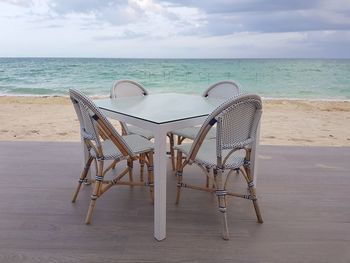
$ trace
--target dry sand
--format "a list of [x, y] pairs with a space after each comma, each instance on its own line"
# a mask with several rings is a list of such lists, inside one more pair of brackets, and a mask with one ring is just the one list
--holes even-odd
[[[263, 110], [264, 110], [261, 127], [261, 144], [278, 145], [299, 145], [322, 146], [350, 146], [350, 102], [346, 101], [311, 101], [289, 100], [265, 100]], [[67, 97], [0, 97], [0, 140], [5, 141], [79, 141], [79, 124], [72, 105]]]

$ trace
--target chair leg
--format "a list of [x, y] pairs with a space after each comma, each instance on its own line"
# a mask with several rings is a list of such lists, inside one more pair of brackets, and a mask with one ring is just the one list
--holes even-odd
[[220, 211], [222, 215], [222, 236], [224, 240], [229, 240], [229, 234], [227, 222], [227, 216], [226, 209], [227, 205], [226, 198], [226, 191], [224, 188], [223, 180], [222, 176], [222, 172], [221, 170], [217, 170], [216, 183], [216, 194], [218, 198], [219, 213]]
[[173, 133], [169, 133], [168, 135], [170, 140], [170, 153], [171, 157], [172, 169], [174, 172], [176, 169], [175, 159], [174, 144], [174, 135]]
[[81, 186], [85, 179], [87, 175], [90, 168], [92, 162], [94, 158], [91, 156], [90, 156], [82, 172], [79, 180], [78, 185], [74, 194], [73, 195], [72, 202], [74, 203], [76, 200], [79, 192], [81, 188]]
[[91, 222], [93, 211], [95, 207], [97, 198], [98, 198], [100, 194], [100, 190], [102, 185], [103, 179], [103, 167], [104, 163], [103, 160], [99, 160], [98, 163], [98, 174], [96, 175], [96, 179], [94, 188], [93, 192], [91, 196], [91, 199], [87, 214], [85, 221], [86, 224], [90, 224]]
[[[206, 188], [209, 188], [209, 177], [208, 175], [206, 178]], [[207, 166], [206, 169], [207, 172], [209, 176], [210, 175], [210, 170]]]
[[214, 168], [213, 171], [214, 182], [213, 186], [214, 190], [217, 186], [216, 184], [217, 180], [216, 182], [217, 174], [218, 174], [217, 169]]
[[250, 170], [249, 168], [241, 167], [241, 169], [240, 169], [247, 181], [248, 187], [248, 191], [251, 197], [250, 199], [252, 200], [255, 211], [256, 212], [257, 220], [259, 223], [263, 223], [263, 220], [256, 195], [256, 189], [255, 189], [253, 180], [251, 176]]
[[177, 167], [176, 171], [177, 179], [177, 191], [176, 200], [175, 204], [178, 205], [180, 200], [180, 196], [182, 184], [182, 180], [183, 168], [185, 164], [186, 163], [182, 164], [182, 153], [181, 151], [177, 151]]
[[258, 222], [262, 224], [263, 222], [263, 221], [260, 209], [258, 204], [258, 200], [256, 199], [252, 201], [254, 202], [253, 203], [257, 218]]
[[[177, 155], [175, 157], [175, 151], [174, 149], [173, 156], [174, 154], [174, 159], [176, 162], [174, 163], [175, 169], [176, 172], [179, 166], [178, 163], [180, 163], [180, 165], [182, 164], [182, 160], [181, 158], [180, 162], [178, 161], [179, 159]], [[185, 138], [186, 137], [177, 136], [177, 145], [181, 145], [182, 143]], [[175, 138], [173, 138], [174, 140], [175, 143]], [[178, 150], [177, 153], [178, 155]], [[176, 176], [176, 173], [175, 174]]]
[[154, 165], [153, 156], [153, 152], [149, 152], [151, 153], [148, 153], [148, 161], [147, 165], [148, 171], [148, 182], [150, 189], [150, 194], [152, 202], [153, 205], [154, 203]]
[[133, 160], [129, 158], [127, 161], [128, 170], [129, 178], [129, 182], [133, 182]]
[[97, 158], [94, 158], [95, 174], [95, 177], [98, 173], [98, 165]]
[[145, 162], [144, 158], [145, 158], [144, 154], [140, 154], [139, 160], [140, 166], [140, 182], [143, 182], [144, 180], [144, 168]]

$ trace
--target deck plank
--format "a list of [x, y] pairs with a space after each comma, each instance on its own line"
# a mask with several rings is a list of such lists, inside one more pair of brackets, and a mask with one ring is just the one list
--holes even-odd
[[[84, 187], [76, 204], [71, 204], [70, 199], [82, 166], [80, 143], [28, 142], [0, 142], [0, 258], [0, 262], [177, 262], [350, 262], [350, 147], [305, 147], [261, 146], [259, 164], [258, 194], [265, 223], [261, 225], [256, 223], [252, 206], [247, 200], [230, 199], [228, 213], [231, 240], [225, 243], [220, 236], [220, 226], [215, 197], [207, 193], [184, 189], [179, 207], [175, 206], [175, 179], [170, 170], [168, 174], [167, 222], [167, 239], [161, 243], [153, 239], [153, 208], [146, 188], [120, 186], [112, 189], [98, 200], [92, 225], [88, 226], [83, 223], [89, 200], [90, 187]], [[185, 169], [185, 177], [194, 182], [203, 183], [204, 179], [196, 166]], [[239, 178], [233, 178], [231, 183], [238, 188], [243, 186]]]

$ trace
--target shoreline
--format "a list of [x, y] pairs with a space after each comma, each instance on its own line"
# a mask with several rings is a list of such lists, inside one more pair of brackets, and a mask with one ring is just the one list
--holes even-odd
[[[261, 96], [262, 100], [265, 101], [300, 101], [321, 102], [350, 102], [350, 99], [337, 99], [333, 98], [329, 99], [313, 98], [299, 98], [279, 97], [265, 97]], [[2, 94], [1, 93], [0, 98], [5, 98], [18, 97], [29, 98], [33, 97], [34, 98], [55, 98], [60, 97], [65, 98], [69, 98], [69, 95], [35, 95], [31, 94], [31, 95], [22, 94], [18, 95], [8, 94]], [[108, 95], [88, 95], [94, 99], [100, 99], [107, 98], [110, 96]], [[194, 94], [201, 95], [196, 93], [191, 93], [192, 94]]]
[[[292, 100], [270, 99], [263, 99], [263, 111], [260, 140], [261, 144], [274, 145], [319, 146], [350, 146], [350, 101]], [[70, 100], [68, 96], [0, 96], [0, 141], [80, 141], [79, 130], [79, 124]], [[114, 125], [119, 126], [118, 121], [112, 121]]]

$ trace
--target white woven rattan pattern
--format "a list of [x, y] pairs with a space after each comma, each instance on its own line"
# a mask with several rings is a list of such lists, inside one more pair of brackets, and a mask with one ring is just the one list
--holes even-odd
[[[138, 154], [148, 152], [152, 150], [153, 150], [153, 143], [146, 139], [138, 135], [125, 135], [127, 136], [123, 136], [123, 138], [130, 147], [135, 154]], [[101, 143], [102, 145], [103, 151], [103, 155], [102, 159], [106, 160], [123, 159], [124, 157], [120, 151], [112, 141], [107, 139]], [[92, 150], [90, 150], [90, 154], [94, 157], [97, 157], [95, 152]]]
[[[148, 95], [148, 93], [146, 89], [139, 83], [135, 81], [129, 80], [119, 80], [114, 83], [111, 89], [110, 94], [110, 98], [128, 97], [131, 96], [144, 96]], [[119, 122], [126, 133], [127, 134], [137, 134], [142, 136], [149, 140], [153, 138], [154, 138], [154, 136], [151, 132], [141, 128], [133, 126], [134, 125], [127, 124], [124, 122]]]
[[262, 106], [261, 98], [257, 95], [251, 94], [245, 94], [231, 99], [225, 102], [214, 110], [208, 117], [202, 126], [193, 144], [189, 153], [189, 158], [194, 160], [198, 150], [198, 146], [202, 144], [203, 140], [212, 126], [217, 123], [216, 152], [217, 157], [222, 157], [223, 150], [238, 149], [245, 147], [255, 141], [257, 127], [260, 119]]
[[146, 89], [139, 83], [135, 81], [129, 80], [119, 80], [114, 83], [110, 91], [110, 97], [113, 98], [121, 97], [134, 96], [148, 95], [148, 93]]
[[[81, 111], [85, 124], [87, 123], [90, 125], [85, 125], [86, 131], [89, 134], [93, 134], [95, 138], [95, 142], [97, 146], [101, 145], [101, 144], [97, 130], [97, 119], [101, 119], [104, 124], [107, 128], [110, 133], [109, 137], [113, 136], [119, 143], [119, 147], [123, 147], [124, 151], [128, 152], [131, 157], [135, 155], [132, 150], [119, 133], [115, 129], [113, 126], [105, 116], [93, 102], [89, 98], [79, 91], [75, 89], [70, 89], [69, 91], [71, 98], [78, 102], [80, 107]], [[92, 128], [91, 126], [92, 123]]]
[[225, 80], [225, 81], [218, 82], [212, 85], [204, 92], [202, 96], [205, 97], [216, 98], [227, 99], [236, 96], [241, 93], [241, 91], [238, 85], [233, 81], [229, 80]]
[[[209, 140], [205, 140], [202, 144], [195, 158], [195, 162], [206, 167], [211, 168], [217, 168], [216, 143], [216, 139], [211, 139]], [[225, 164], [224, 163], [223, 169], [237, 169], [244, 164], [244, 160], [245, 152], [243, 151], [237, 151], [229, 157]], [[179, 145], [175, 146], [174, 149], [179, 150], [186, 156], [188, 156], [190, 152], [192, 144], [190, 143], [186, 143]], [[222, 154], [225, 156], [229, 153], [229, 150], [224, 150]]]
[[[188, 139], [194, 140], [198, 133], [200, 129], [200, 127], [186, 127], [186, 128], [174, 130], [172, 133], [178, 136], [184, 137]], [[209, 139], [215, 138], [216, 136], [216, 129], [215, 127], [211, 127], [213, 128], [208, 132], [207, 137]]]
[[143, 129], [139, 127], [128, 124], [127, 125], [127, 126], [129, 134], [137, 134], [149, 140], [152, 140], [150, 139], [154, 138], [154, 134], [151, 131]]
[[[237, 96], [241, 93], [241, 91], [239, 87], [234, 81], [226, 80], [224, 81], [218, 82], [212, 85], [208, 88], [205, 91], [202, 95], [204, 97], [214, 98], [221, 99], [226, 99]], [[173, 134], [189, 139], [194, 140], [200, 129], [200, 127], [186, 127], [188, 128], [180, 129], [172, 131]], [[217, 137], [216, 136], [216, 131], [214, 126], [208, 133], [207, 137], [208, 139]]]

